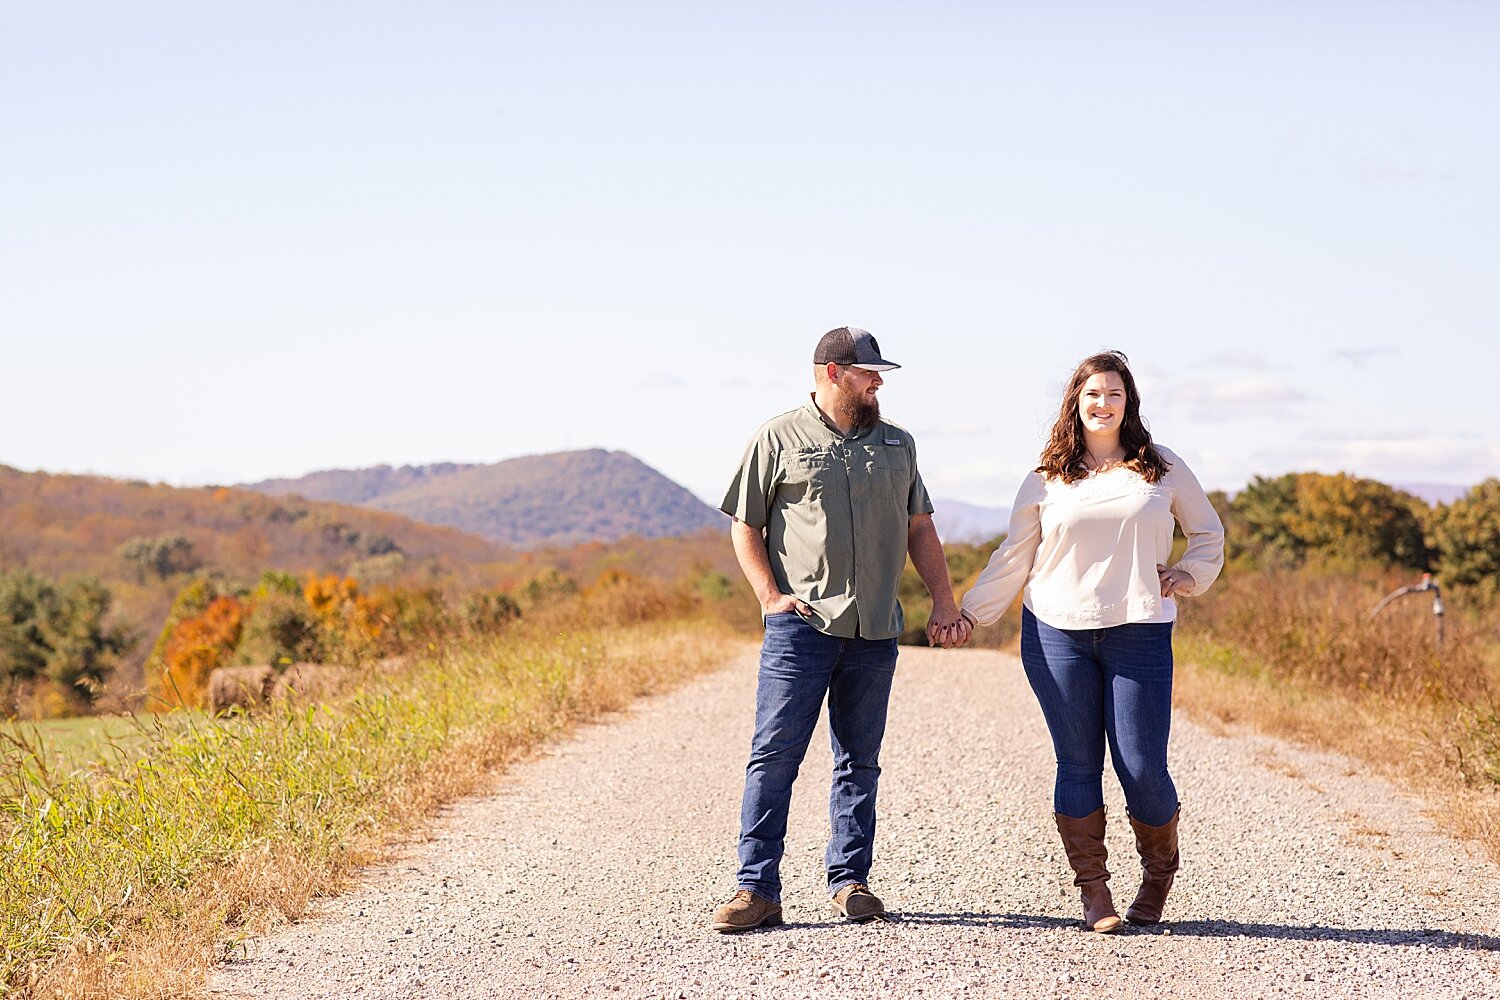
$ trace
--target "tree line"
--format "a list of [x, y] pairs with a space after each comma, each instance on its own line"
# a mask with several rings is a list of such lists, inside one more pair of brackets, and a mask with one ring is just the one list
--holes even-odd
[[[154, 693], [164, 701], [194, 702], [212, 666], [248, 662], [283, 663], [306, 659], [366, 659], [450, 630], [485, 631], [502, 626], [526, 605], [550, 602], [577, 584], [555, 570], [536, 574], [510, 596], [495, 590], [472, 590], [450, 605], [435, 588], [363, 587], [351, 577], [265, 573], [255, 585], [232, 585], [217, 574], [191, 578], [180, 591], [151, 655]], [[1500, 479], [1487, 479], [1450, 504], [1432, 505], [1383, 483], [1346, 474], [1295, 473], [1255, 479], [1233, 496], [1220, 492], [1209, 495], [1225, 522], [1231, 563], [1246, 569], [1322, 568], [1354, 571], [1372, 566], [1435, 573], [1445, 587], [1466, 590], [1482, 603], [1500, 598]], [[59, 715], [90, 711], [118, 661], [139, 638], [112, 619], [112, 592], [94, 576], [55, 580], [23, 567], [0, 572], [0, 714]], [[201, 561], [188, 539], [171, 534], [129, 539], [115, 554], [136, 578], [171, 578], [200, 568]], [[985, 545], [947, 545], [951, 576], [960, 590], [973, 581], [999, 540]], [[901, 592], [916, 642], [926, 615], [916, 575], [909, 571]], [[599, 546], [583, 546], [597, 561], [610, 554]]]
[[1293, 473], [1275, 477], [1256, 477], [1233, 498], [1220, 491], [1209, 495], [1225, 524], [1231, 560], [1266, 568], [1295, 567], [1318, 563], [1336, 568], [1372, 564], [1433, 573], [1447, 586], [1484, 588], [1488, 593], [1500, 593], [1500, 479], [1485, 480], [1451, 503], [1430, 505], [1419, 498], [1381, 482], [1345, 474]]

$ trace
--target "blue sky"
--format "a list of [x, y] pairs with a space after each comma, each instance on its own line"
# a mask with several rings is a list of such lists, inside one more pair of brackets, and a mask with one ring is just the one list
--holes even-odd
[[886, 379], [885, 414], [913, 430], [933, 495], [1003, 507], [1032, 463], [1073, 363], [1103, 346], [1132, 356], [1152, 430], [1215, 488], [1292, 470], [1348, 471], [1397, 483], [1471, 483], [1500, 471], [1489, 348], [1500, 336], [1500, 128], [1500, 5], [1489, 3], [766, 3], [47, 3], [11, 0], [0, 7], [0, 464], [196, 484], [296, 475], [319, 468], [504, 458], [595, 445], [627, 450], [715, 502], [754, 427], [804, 398], [817, 336], [842, 323], [868, 327], [903, 368]]

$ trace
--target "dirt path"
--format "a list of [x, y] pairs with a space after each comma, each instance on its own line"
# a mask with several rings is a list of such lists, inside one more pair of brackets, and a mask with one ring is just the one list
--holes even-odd
[[[1051, 752], [1039, 713], [1014, 657], [989, 651], [903, 650], [886, 744], [874, 888], [902, 919], [883, 925], [845, 925], [828, 908], [821, 870], [829, 763], [826, 732], [819, 730], [798, 783], [784, 868], [787, 928], [721, 937], [705, 929], [711, 908], [732, 892], [737, 811], [753, 701], [754, 655], [609, 724], [589, 728], [548, 755], [514, 769], [492, 795], [458, 804], [441, 819], [432, 841], [414, 846], [352, 894], [328, 902], [313, 919], [251, 946], [247, 959], [222, 968], [211, 983], [211, 995], [271, 997], [943, 997], [1500, 997], [1500, 870], [1472, 850], [1435, 832], [1420, 803], [1363, 774], [1350, 762], [1253, 735], [1219, 736], [1177, 717], [1172, 760], [1183, 803], [1183, 864], [1164, 928], [1095, 936], [1078, 929], [1076, 900], [1050, 818]], [[1117, 896], [1133, 893], [1136, 868], [1124, 822], [1109, 829]], [[1107, 797], [1112, 816], [1124, 818], [1123, 802], [1116, 788]]]

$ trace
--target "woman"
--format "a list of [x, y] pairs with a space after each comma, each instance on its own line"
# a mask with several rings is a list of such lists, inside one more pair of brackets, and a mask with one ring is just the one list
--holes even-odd
[[[1008, 535], [962, 603], [964, 616], [981, 625], [997, 621], [1024, 586], [1021, 650], [1026, 676], [1041, 705], [1057, 755], [1054, 814], [1090, 929], [1108, 933], [1122, 924], [1108, 891], [1102, 775], [1106, 739], [1123, 790], [1144, 873], [1143, 884], [1125, 916], [1133, 925], [1158, 923], [1178, 865], [1178, 797], [1166, 764], [1173, 668], [1171, 635], [1178, 596], [1204, 592], [1217, 577], [1223, 561], [1223, 527], [1187, 464], [1165, 448], [1155, 445], [1139, 414], [1139, 396], [1125, 356], [1112, 350], [1086, 358], [1073, 373], [1039, 465], [1021, 485], [1012, 512]], [[1183, 557], [1169, 568], [1174, 517], [1188, 539]]]

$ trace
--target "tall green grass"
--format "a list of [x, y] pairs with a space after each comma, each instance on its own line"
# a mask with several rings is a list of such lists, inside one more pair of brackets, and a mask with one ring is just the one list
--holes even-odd
[[146, 752], [159, 738], [154, 729], [165, 722], [176, 730], [203, 716], [197, 712], [180, 712], [171, 717], [97, 716], [42, 720], [30, 722], [0, 720], [0, 746], [7, 745], [17, 748], [45, 748], [48, 766], [66, 771], [121, 759]]
[[[434, 653], [395, 675], [368, 675], [361, 689], [332, 704], [294, 707], [255, 717], [194, 718], [137, 728], [129, 748], [86, 767], [59, 765], [56, 751], [24, 730], [12, 735], [0, 757], [0, 986], [0, 992], [41, 995], [165, 995], [170, 974], [131, 954], [154, 935], [173, 937], [190, 954], [177, 974], [185, 990], [240, 928], [299, 905], [275, 884], [276, 858], [296, 857], [296, 867], [314, 872], [308, 892], [323, 891], [395, 830], [418, 820], [443, 799], [468, 791], [492, 767], [579, 718], [619, 707], [636, 695], [661, 689], [725, 656], [722, 628], [700, 621], [607, 626], [559, 634], [542, 623], [466, 649]], [[254, 878], [233, 877], [235, 868], [265, 858]]]

